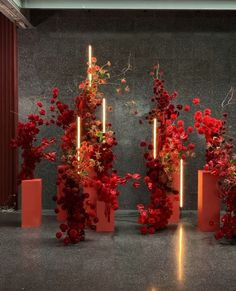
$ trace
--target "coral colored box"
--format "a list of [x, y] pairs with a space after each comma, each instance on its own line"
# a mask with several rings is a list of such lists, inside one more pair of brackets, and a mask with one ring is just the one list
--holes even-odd
[[114, 232], [115, 228], [115, 211], [109, 207], [107, 207], [106, 203], [102, 201], [97, 201], [97, 216], [99, 220], [97, 224], [96, 225], [96, 231], [99, 232]]
[[180, 191], [180, 172], [178, 171], [179, 172], [174, 172], [172, 175], [173, 180], [172, 183], [172, 187], [173, 189], [178, 191], [179, 193]]
[[220, 211], [221, 199], [220, 199], [217, 187], [218, 177], [211, 174], [209, 171], [199, 170], [198, 173], [198, 229], [201, 231], [213, 232], [218, 230], [220, 225]]
[[[57, 207], [59, 211], [57, 214], [57, 220], [58, 222], [62, 222], [66, 221], [67, 217], [67, 212], [60, 207], [62, 206], [57, 204]], [[64, 195], [63, 192], [64, 184], [62, 180], [57, 186], [57, 199], [59, 199]], [[59, 172], [62, 170], [64, 171], [65, 167], [64, 165], [59, 165], [57, 169], [58, 171], [58, 175], [60, 176]]]
[[23, 228], [32, 227], [38, 227], [41, 225], [42, 219], [42, 179], [33, 179], [29, 180], [23, 180], [22, 183], [22, 197], [21, 202], [22, 206], [21, 213], [21, 225]]
[[180, 196], [175, 194], [168, 194], [168, 198], [169, 198], [173, 206], [172, 210], [173, 212], [168, 222], [168, 224], [177, 224], [179, 222], [180, 218]]
[[[83, 191], [84, 193], [88, 193], [89, 195], [89, 196], [86, 200], [85, 198], [84, 206], [85, 204], [85, 209], [87, 209], [88, 208], [87, 203], [88, 201], [96, 206], [97, 200], [97, 189], [92, 185], [90, 185], [86, 187], [83, 187]], [[93, 169], [89, 169], [88, 171], [88, 175], [92, 181], [96, 179], [96, 174], [94, 170]]]

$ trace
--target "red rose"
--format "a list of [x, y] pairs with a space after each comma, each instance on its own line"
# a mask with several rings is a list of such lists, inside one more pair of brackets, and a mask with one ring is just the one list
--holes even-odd
[[59, 91], [59, 89], [57, 88], [53, 88], [52, 93], [53, 97], [56, 98], [57, 98]]
[[134, 188], [138, 188], [140, 185], [140, 183], [138, 182], [134, 182], [133, 185]]
[[192, 101], [194, 105], [196, 105], [200, 104], [200, 99], [198, 98], [194, 98]]
[[184, 121], [182, 120], [178, 120], [177, 124], [179, 127], [183, 127], [184, 125]]
[[187, 112], [191, 111], [190, 110], [190, 106], [189, 105], [185, 105], [184, 107], [184, 111]]
[[42, 108], [39, 112], [40, 115], [45, 115], [46, 113], [47, 112], [43, 109]]
[[68, 229], [68, 226], [65, 224], [61, 224], [60, 227], [61, 231], [64, 232]]
[[146, 145], [147, 145], [145, 141], [142, 141], [140, 144], [141, 147], [146, 147]]
[[190, 150], [193, 150], [195, 147], [195, 145], [191, 143], [188, 145], [188, 146]]
[[57, 232], [56, 234], [56, 238], [59, 239], [62, 237], [62, 233], [61, 232]]
[[148, 228], [145, 226], [144, 226], [140, 228], [140, 231], [142, 235], [146, 235], [148, 232]]
[[150, 235], [151, 234], [154, 234], [155, 232], [155, 228], [153, 227], [149, 227], [148, 231]]
[[211, 115], [211, 109], [208, 108], [204, 110], [204, 115], [208, 116]]
[[175, 120], [177, 117], [177, 115], [175, 114], [171, 114], [171, 119]]
[[193, 127], [191, 126], [188, 127], [188, 132], [191, 133], [193, 132]]
[[42, 102], [37, 102], [37, 106], [40, 107], [44, 106], [43, 105]]

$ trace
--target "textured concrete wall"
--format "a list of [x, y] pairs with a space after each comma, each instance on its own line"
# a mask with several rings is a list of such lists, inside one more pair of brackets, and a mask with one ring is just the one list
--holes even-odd
[[[45, 96], [49, 101], [49, 93], [52, 87], [57, 86], [60, 90], [64, 100], [71, 102], [76, 93], [76, 84], [85, 76], [86, 66], [86, 46], [91, 43], [95, 49], [95, 53], [100, 63], [104, 63], [109, 59], [112, 63], [115, 71], [126, 66], [129, 55], [133, 69], [128, 78], [132, 90], [128, 95], [117, 96], [111, 88], [106, 91], [108, 103], [112, 105], [114, 110], [109, 116], [117, 135], [119, 143], [116, 150], [117, 156], [117, 168], [122, 175], [125, 171], [145, 173], [144, 161], [138, 142], [151, 137], [151, 129], [149, 125], [139, 125], [138, 120], [148, 112], [150, 107], [149, 97], [152, 93], [152, 84], [149, 75], [150, 67], [158, 61], [165, 72], [166, 83], [169, 90], [177, 90], [180, 94], [180, 102], [188, 104], [193, 97], [198, 96], [202, 98], [202, 103], [213, 108], [214, 113], [219, 114], [221, 101], [231, 86], [236, 86], [236, 13], [231, 12], [187, 12], [103, 11], [35, 11], [30, 14], [35, 27], [31, 30], [19, 30], [19, 63], [20, 93], [19, 108], [22, 119], [33, 110], [33, 103], [38, 97]], [[188, 161], [185, 173], [185, 209], [195, 209], [197, 204], [197, 171], [204, 163], [204, 140], [196, 135], [193, 140], [197, 143], [197, 158]], [[38, 175], [44, 179], [44, 208], [51, 208], [55, 204], [50, 200], [55, 191], [55, 173], [56, 165], [49, 165], [44, 163], [39, 166]], [[135, 190], [131, 187], [121, 188], [121, 208], [135, 208], [138, 202], [147, 202], [149, 194], [145, 188]], [[135, 117], [127, 112], [126, 103], [134, 99], [138, 106], [138, 116]], [[233, 125], [236, 118], [233, 114], [233, 105], [230, 121]], [[45, 131], [43, 135], [50, 134]]]

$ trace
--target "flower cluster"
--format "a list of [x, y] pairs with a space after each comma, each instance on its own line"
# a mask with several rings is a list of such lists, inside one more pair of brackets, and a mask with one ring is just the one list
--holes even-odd
[[37, 114], [29, 114], [27, 122], [18, 122], [16, 138], [12, 139], [11, 143], [11, 147], [15, 149], [21, 149], [21, 156], [22, 160], [21, 167], [18, 177], [18, 183], [20, 184], [22, 180], [29, 179], [33, 179], [36, 166], [43, 159], [50, 161], [54, 161], [56, 157], [56, 152], [46, 152], [46, 149], [55, 142], [54, 138], [49, 139], [45, 138], [39, 139], [38, 135], [40, 131], [40, 126], [44, 124], [44, 120]]
[[[58, 174], [58, 183], [64, 182], [63, 196], [59, 198], [55, 197], [54, 198], [59, 206], [54, 210], [57, 214], [61, 209], [67, 213], [67, 221], [60, 226], [60, 231], [55, 235], [59, 239], [63, 239], [64, 244], [75, 243], [84, 240], [85, 230], [85, 226], [95, 229], [98, 221], [95, 209], [96, 207], [90, 199], [89, 194], [85, 193], [86, 187], [93, 187], [97, 192], [97, 199], [106, 203], [106, 207], [109, 215], [110, 209], [116, 210], [119, 207], [118, 202], [119, 190], [117, 185], [124, 184], [131, 179], [137, 180], [141, 177], [137, 174], [128, 174], [123, 177], [118, 176], [116, 171], [113, 167], [115, 156], [112, 148], [118, 144], [110, 123], [106, 123], [106, 133], [103, 132], [101, 120], [97, 119], [96, 114], [96, 109], [101, 106], [104, 95], [100, 90], [101, 86], [107, 84], [110, 77], [108, 69], [111, 64], [109, 62], [103, 67], [97, 65], [96, 58], [92, 58], [92, 64], [87, 73], [91, 77], [80, 83], [79, 87], [80, 93], [75, 99], [75, 109], [72, 113], [64, 104], [59, 101], [57, 103], [60, 107], [55, 115], [57, 119], [56, 123], [64, 129], [64, 133], [61, 139], [62, 161], [65, 166], [63, 172]], [[78, 115], [81, 120], [81, 126], [82, 130], [81, 137], [81, 144], [79, 150], [77, 147], [77, 130], [76, 119]], [[122, 77], [119, 89], [127, 82]], [[133, 186], [137, 187], [139, 183], [136, 181]]]
[[[158, 123], [157, 132], [157, 157], [154, 158], [152, 144], [147, 145], [146, 142], [142, 142], [140, 146], [144, 147], [148, 146], [148, 150], [144, 155], [144, 157], [147, 161], [146, 166], [148, 171], [144, 180], [147, 187], [151, 194], [150, 204], [145, 208], [145, 206], [141, 204], [138, 205], [139, 214], [139, 223], [142, 225], [141, 230], [141, 234], [154, 233], [158, 230], [165, 228], [172, 213], [172, 203], [168, 197], [168, 193], [178, 194], [178, 191], [172, 187], [173, 175], [179, 168], [180, 159], [186, 159], [187, 156], [192, 156], [195, 145], [189, 142], [189, 136], [193, 131], [193, 127], [191, 126], [186, 127], [183, 120], [180, 117], [181, 111], [189, 112], [190, 106], [186, 104], [184, 106], [180, 104], [174, 105], [174, 101], [179, 93], [175, 92], [171, 94], [166, 90], [164, 85], [165, 81], [158, 78], [158, 73], [157, 71], [150, 74], [154, 77], [153, 96], [151, 100], [155, 104], [153, 109], [149, 113], [146, 119], [151, 125], [155, 117]], [[198, 105], [198, 98], [195, 98], [193, 103]]]
[[220, 230], [215, 234], [216, 239], [226, 238], [227, 239], [232, 239], [236, 234], [236, 162], [236, 156], [233, 151], [234, 147], [232, 138], [227, 138], [226, 132], [227, 130], [227, 115], [225, 112], [221, 119], [213, 117], [210, 109], [205, 109], [204, 112], [198, 111], [194, 114], [195, 126], [197, 129], [199, 134], [203, 134], [205, 137], [207, 146], [206, 151], [206, 164], [203, 168], [219, 178], [219, 188], [220, 192], [219, 194], [222, 201], [226, 207], [226, 212], [221, 218], [221, 223]]

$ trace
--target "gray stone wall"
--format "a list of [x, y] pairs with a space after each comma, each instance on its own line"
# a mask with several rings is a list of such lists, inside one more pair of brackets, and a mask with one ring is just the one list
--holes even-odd
[[[165, 74], [167, 88], [171, 91], [176, 89], [180, 95], [180, 103], [189, 103], [193, 97], [199, 96], [206, 107], [210, 106], [219, 117], [221, 102], [230, 88], [236, 84], [236, 12], [218, 12], [118, 11], [46, 11], [38, 10], [31, 12], [31, 20], [36, 28], [29, 30], [19, 30], [19, 108], [20, 118], [24, 119], [26, 115], [34, 110], [34, 101], [44, 96], [48, 103], [52, 87], [57, 86], [64, 101], [73, 103], [73, 97], [77, 94], [76, 85], [86, 75], [86, 49], [88, 44], [92, 44], [100, 65], [110, 60], [113, 65], [114, 74], [126, 66], [129, 56], [132, 67], [132, 71], [127, 75], [131, 90], [129, 94], [122, 96], [115, 95], [114, 88], [108, 88], [106, 92], [108, 103], [113, 106], [113, 112], [109, 114], [109, 120], [113, 123], [113, 127], [116, 132], [119, 144], [116, 149], [117, 158], [116, 167], [121, 175], [127, 172], [139, 172], [145, 175], [145, 168], [141, 150], [139, 146], [140, 141], [151, 138], [151, 128], [148, 124], [139, 125], [139, 118], [144, 116], [150, 109], [149, 97], [152, 93], [152, 83], [149, 74], [150, 69], [155, 63], [159, 62]], [[197, 145], [197, 157], [188, 161], [185, 170], [185, 209], [197, 209], [197, 170], [204, 164], [204, 140], [198, 136], [194, 136], [193, 140]], [[39, 167], [37, 175], [44, 179], [44, 191], [43, 204], [44, 208], [54, 208], [54, 202], [50, 200], [56, 190], [55, 184], [56, 166], [43, 163]], [[148, 201], [149, 194], [144, 186], [135, 191], [131, 186], [121, 188], [120, 205], [122, 209], [135, 209], [137, 203]], [[134, 116], [128, 113], [126, 104], [134, 99], [138, 107], [138, 115]], [[235, 106], [230, 106], [230, 124], [234, 126], [236, 117], [234, 112]], [[52, 133], [45, 130], [41, 135], [48, 136]], [[60, 131], [55, 129], [54, 135], [60, 136]], [[186, 115], [186, 119], [190, 124], [191, 115]]]

